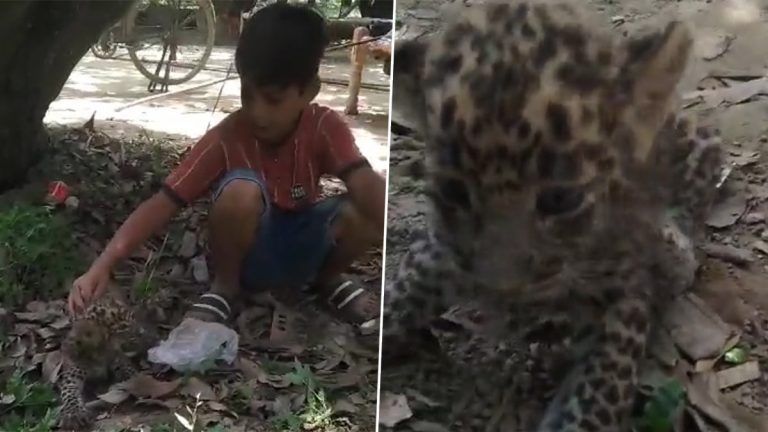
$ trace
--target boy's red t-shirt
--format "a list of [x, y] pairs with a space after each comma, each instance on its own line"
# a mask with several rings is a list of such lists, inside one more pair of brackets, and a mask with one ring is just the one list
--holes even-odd
[[188, 204], [211, 190], [214, 183], [226, 172], [240, 168], [252, 169], [260, 173], [265, 181], [269, 200], [274, 205], [285, 210], [298, 210], [318, 200], [320, 175], [328, 174], [344, 179], [345, 175], [355, 168], [368, 163], [357, 147], [351, 130], [342, 117], [330, 108], [312, 103], [302, 114], [298, 127], [286, 143], [270, 153], [264, 151], [250, 133], [247, 121], [241, 110], [231, 114], [203, 136], [183, 159], [178, 167], [166, 178], [163, 188], [178, 204]]

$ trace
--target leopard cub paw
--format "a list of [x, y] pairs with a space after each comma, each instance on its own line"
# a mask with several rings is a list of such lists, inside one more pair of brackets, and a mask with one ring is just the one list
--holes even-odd
[[78, 431], [83, 429], [91, 424], [93, 419], [92, 413], [83, 405], [78, 404], [77, 406], [67, 405], [65, 404], [59, 414], [59, 428], [66, 430], [76, 430]]

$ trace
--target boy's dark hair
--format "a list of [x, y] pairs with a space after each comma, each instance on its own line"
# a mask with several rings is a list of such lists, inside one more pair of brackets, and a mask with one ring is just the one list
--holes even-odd
[[328, 42], [325, 21], [318, 13], [307, 7], [280, 2], [262, 8], [246, 21], [239, 39], [235, 55], [235, 65], [240, 76], [251, 84], [257, 86], [272, 85], [284, 88], [294, 84], [303, 87], [311, 82], [317, 76], [320, 62]]

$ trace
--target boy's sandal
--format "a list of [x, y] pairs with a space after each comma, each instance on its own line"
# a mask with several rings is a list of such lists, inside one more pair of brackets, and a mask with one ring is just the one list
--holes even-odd
[[192, 306], [185, 316], [211, 322], [218, 322], [223, 324], [227, 324], [233, 315], [232, 309], [227, 301], [223, 296], [213, 293], [206, 293], [201, 295], [199, 300], [195, 303]]
[[348, 277], [340, 277], [331, 283], [315, 287], [315, 290], [321, 298], [339, 318], [350, 323], [358, 325], [364, 328], [377, 327], [380, 311], [380, 296], [368, 290], [358, 280]]

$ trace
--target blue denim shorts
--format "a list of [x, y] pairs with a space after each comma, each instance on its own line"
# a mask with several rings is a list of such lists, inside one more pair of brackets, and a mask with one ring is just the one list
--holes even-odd
[[237, 169], [226, 173], [214, 188], [212, 198], [214, 202], [229, 183], [234, 180], [244, 180], [260, 185], [264, 199], [264, 210], [258, 230], [255, 234], [253, 243], [244, 260], [241, 271], [241, 282], [244, 289], [256, 289], [261, 290], [299, 287], [313, 280], [336, 243], [331, 230], [331, 226], [345, 199], [344, 194], [322, 200], [307, 208], [299, 211], [285, 211], [273, 206], [269, 201], [265, 182], [261, 173], [248, 169]]

